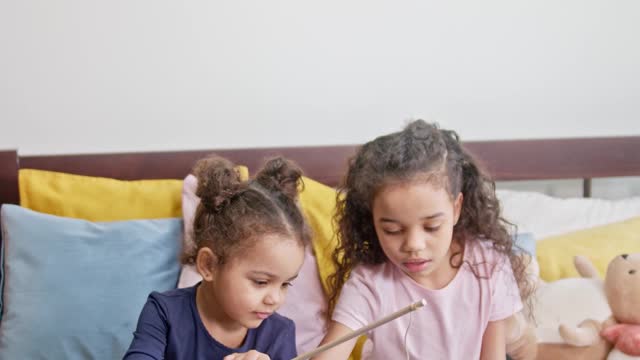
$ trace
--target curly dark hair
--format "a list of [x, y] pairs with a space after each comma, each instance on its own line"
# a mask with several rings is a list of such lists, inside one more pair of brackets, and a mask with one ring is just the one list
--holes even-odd
[[199, 250], [203, 247], [209, 247], [216, 256], [218, 264], [224, 264], [243, 249], [250, 247], [254, 242], [265, 235], [282, 235], [294, 238], [304, 246], [310, 242], [310, 230], [297, 203], [298, 190], [303, 186], [301, 169], [294, 163], [281, 157], [270, 159], [252, 180], [242, 182], [233, 162], [215, 155], [211, 155], [196, 162], [192, 171], [198, 180], [196, 194], [201, 200], [196, 210], [193, 225], [194, 245], [183, 249], [182, 262], [186, 264], [194, 264]]
[[[454, 131], [441, 129], [435, 124], [429, 124], [422, 120], [416, 120], [407, 125], [404, 130], [379, 137], [363, 145], [349, 162], [348, 171], [338, 191], [336, 213], [334, 219], [337, 229], [338, 245], [333, 254], [333, 260], [337, 270], [330, 276], [329, 315], [333, 311], [341, 289], [353, 268], [360, 264], [374, 265], [384, 263], [387, 259], [379, 242], [373, 223], [372, 206], [374, 197], [381, 188], [388, 184], [413, 180], [421, 176], [428, 175], [428, 181], [441, 181], [452, 199], [462, 192], [463, 202], [460, 217], [453, 230], [453, 239], [464, 247], [466, 241], [490, 241], [495, 250], [508, 256], [523, 300], [528, 299], [533, 291], [526, 272], [527, 260], [515, 253], [514, 242], [507, 229], [514, 226], [501, 217], [500, 204], [495, 193], [495, 183], [478, 165], [475, 159], [460, 144], [459, 136]], [[457, 251], [449, 259], [453, 267], [460, 267], [464, 261]]]

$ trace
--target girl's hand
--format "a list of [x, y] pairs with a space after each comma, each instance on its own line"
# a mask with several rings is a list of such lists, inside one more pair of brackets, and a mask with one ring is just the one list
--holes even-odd
[[223, 360], [270, 360], [269, 356], [263, 353], [261, 353], [255, 350], [250, 350], [249, 352], [243, 353], [236, 353], [229, 355], [225, 356]]

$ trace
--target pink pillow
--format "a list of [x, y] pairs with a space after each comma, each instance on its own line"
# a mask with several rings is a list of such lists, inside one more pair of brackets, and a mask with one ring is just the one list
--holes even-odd
[[[196, 246], [194, 245], [192, 231], [195, 212], [200, 200], [196, 195], [197, 183], [197, 178], [193, 175], [189, 174], [183, 181], [182, 198], [183, 230], [183, 249], [189, 249]], [[178, 282], [178, 288], [191, 287], [203, 279], [200, 276], [193, 265], [183, 265]]]
[[[296, 338], [297, 350], [299, 354], [312, 350], [319, 344], [326, 332], [326, 313], [328, 304], [321, 283], [316, 260], [311, 246], [307, 246], [305, 250], [305, 257], [303, 265], [297, 278], [288, 292], [285, 304], [279, 309], [278, 313], [289, 318], [296, 323]], [[200, 201], [195, 194], [197, 186], [197, 178], [189, 174], [184, 180], [182, 194], [182, 206], [184, 226], [183, 239], [183, 248], [190, 248], [196, 245], [193, 242], [192, 227], [195, 211]], [[194, 267], [190, 265], [183, 265], [178, 284], [179, 288], [193, 286], [202, 279]]]

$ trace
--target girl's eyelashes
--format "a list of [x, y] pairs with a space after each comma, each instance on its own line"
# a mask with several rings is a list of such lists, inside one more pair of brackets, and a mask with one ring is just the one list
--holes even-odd
[[[260, 287], [264, 287], [270, 284], [268, 280], [255, 279], [252, 279], [252, 281], [256, 286]], [[283, 288], [288, 288], [292, 286], [293, 286], [292, 282], [285, 282], [280, 286]]]
[[391, 228], [384, 228], [383, 226], [382, 230], [385, 234], [389, 235], [393, 235], [398, 234], [402, 231], [402, 229], [393, 227]]
[[269, 283], [268, 282], [267, 280], [253, 279], [252, 280], [255, 285], [261, 286], [265, 286]]
[[[402, 233], [404, 231], [401, 229], [384, 229], [383, 227], [382, 231], [387, 235], [398, 235]], [[441, 225], [437, 225], [433, 226], [423, 226], [423, 229], [428, 232], [434, 232], [438, 231], [441, 227]]]

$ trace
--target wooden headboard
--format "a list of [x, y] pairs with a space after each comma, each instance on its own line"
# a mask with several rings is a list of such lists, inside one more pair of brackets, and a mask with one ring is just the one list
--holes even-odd
[[[311, 146], [305, 147], [231, 149], [218, 149], [191, 151], [121, 153], [70, 155], [21, 156], [14, 150], [0, 152], [0, 203], [19, 203], [18, 184], [18, 169], [23, 168], [41, 169], [85, 175], [108, 177], [125, 180], [170, 178], [181, 179], [186, 176], [197, 159], [214, 152], [230, 159], [236, 163], [247, 165], [251, 171], [261, 165], [266, 157], [282, 155], [296, 161], [303, 169], [306, 175], [328, 185], [336, 186], [342, 178], [348, 161], [358, 146]], [[485, 141], [464, 142], [464, 146], [480, 160], [496, 180], [584, 179], [584, 196], [590, 196], [590, 179], [601, 177], [640, 176], [640, 136], [623, 137]]]

